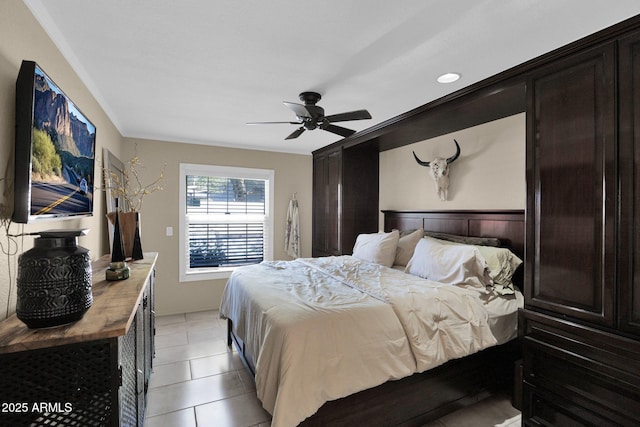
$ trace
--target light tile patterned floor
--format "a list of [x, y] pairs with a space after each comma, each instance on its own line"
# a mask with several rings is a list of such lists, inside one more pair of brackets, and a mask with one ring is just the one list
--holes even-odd
[[[149, 388], [146, 427], [209, 427], [227, 427], [270, 426], [270, 416], [262, 407], [256, 396], [254, 384], [236, 352], [228, 349], [226, 345], [226, 322], [218, 318], [218, 311], [211, 311], [156, 317], [156, 355]], [[507, 396], [489, 398], [474, 405], [448, 415], [427, 425], [429, 427], [481, 427], [485, 426], [514, 427], [521, 425], [519, 412], [511, 406]]]

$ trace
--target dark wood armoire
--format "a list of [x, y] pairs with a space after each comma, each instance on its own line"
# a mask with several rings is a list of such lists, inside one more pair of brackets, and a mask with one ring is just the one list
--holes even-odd
[[640, 227], [640, 31], [626, 26], [614, 27], [588, 42], [568, 48], [554, 59], [532, 71], [527, 78], [527, 226], [525, 308], [521, 313], [520, 324], [524, 346], [523, 425], [640, 425]]
[[379, 150], [376, 140], [351, 146], [336, 144], [313, 152], [313, 214], [312, 237], [312, 253], [313, 257], [351, 254], [357, 235], [363, 233], [374, 233], [378, 231], [379, 212], [378, 208]]

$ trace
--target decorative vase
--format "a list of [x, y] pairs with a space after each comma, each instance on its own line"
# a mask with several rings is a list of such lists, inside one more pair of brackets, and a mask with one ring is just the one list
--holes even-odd
[[30, 328], [40, 328], [57, 326], [79, 320], [92, 305], [92, 271], [88, 249], [77, 245], [77, 236], [86, 234], [86, 230], [51, 230], [40, 232], [40, 237], [35, 239], [33, 248], [19, 256], [18, 263], [16, 316]]
[[[118, 216], [119, 218], [119, 224], [121, 232], [121, 236], [124, 248], [124, 253], [126, 258], [132, 258], [136, 226], [136, 213], [139, 217], [139, 212], [119, 212]], [[108, 212], [107, 217], [111, 223], [115, 225], [116, 212]], [[139, 233], [141, 236], [141, 222], [139, 218], [138, 223]]]
[[111, 262], [121, 262], [125, 261], [125, 251], [123, 243], [123, 238], [121, 230], [120, 221], [120, 213], [118, 209], [118, 202], [117, 198], [115, 202], [116, 208], [114, 226], [114, 233], [112, 249], [111, 254]]
[[135, 227], [131, 258], [134, 260], [139, 260], [144, 258], [141, 242], [140, 230], [139, 219], [139, 213], [135, 211]]

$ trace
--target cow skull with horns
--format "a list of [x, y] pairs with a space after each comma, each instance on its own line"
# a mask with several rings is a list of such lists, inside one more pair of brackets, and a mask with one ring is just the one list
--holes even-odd
[[456, 153], [447, 159], [438, 157], [431, 161], [421, 161], [413, 151], [413, 154], [418, 164], [430, 168], [430, 175], [434, 180], [436, 189], [441, 201], [446, 201], [448, 196], [449, 176], [449, 165], [459, 157], [461, 151], [459, 145], [454, 138], [454, 142], [456, 146]]

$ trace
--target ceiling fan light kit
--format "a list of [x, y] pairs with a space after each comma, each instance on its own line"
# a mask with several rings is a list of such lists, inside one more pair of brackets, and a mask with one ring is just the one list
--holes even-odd
[[325, 116], [324, 109], [316, 104], [321, 99], [321, 95], [316, 92], [307, 91], [300, 93], [299, 98], [305, 105], [284, 101], [284, 105], [294, 112], [298, 121], [292, 122], [256, 122], [246, 123], [251, 125], [258, 124], [291, 124], [302, 125], [284, 139], [294, 139], [298, 137], [307, 130], [313, 130], [317, 128], [339, 135], [343, 137], [347, 137], [355, 133], [356, 131], [332, 124], [336, 122], [371, 119], [370, 113], [366, 110], [357, 110], [333, 115]]

